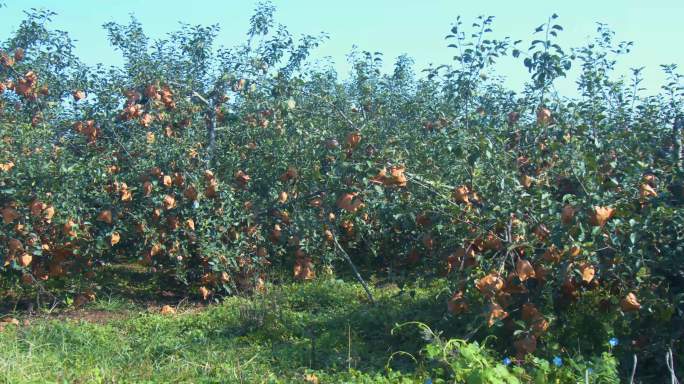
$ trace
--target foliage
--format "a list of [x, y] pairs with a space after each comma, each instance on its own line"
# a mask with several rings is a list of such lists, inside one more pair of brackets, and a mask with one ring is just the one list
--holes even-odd
[[[383, 74], [381, 53], [353, 52], [350, 79], [340, 81], [333, 69], [308, 61], [309, 54], [326, 36], [292, 36], [286, 27], [276, 24], [271, 4], [258, 5], [244, 44], [233, 48], [216, 47], [217, 26], [185, 26], [163, 39], [151, 41], [135, 18], [128, 25], [104, 24], [111, 44], [124, 58], [124, 67], [84, 66], [72, 53], [73, 44], [65, 32], [49, 30], [50, 11], [30, 11], [15, 33], [1, 44], [0, 199], [3, 220], [0, 226], [1, 283], [7, 296], [34, 295], [41, 302], [70, 296], [77, 307], [95, 299], [100, 288], [95, 282], [103, 265], [138, 261], [156, 275], [174, 279], [185, 291], [206, 300], [235, 293], [261, 291], [268, 280], [312, 280], [332, 272], [345, 274], [350, 263], [379, 282], [403, 285], [408, 281], [447, 276], [450, 293], [443, 299], [455, 323], [466, 325], [465, 334], [480, 341], [496, 335], [493, 348], [501, 354], [550, 357], [576, 351], [599, 357], [611, 336], [625, 341], [617, 357], [627, 362], [636, 351], [648, 367], [661, 368], [663, 350], [681, 351], [684, 273], [679, 255], [683, 254], [682, 105], [684, 86], [674, 64], [662, 67], [669, 79], [659, 95], [642, 96], [639, 68], [629, 84], [611, 74], [617, 56], [629, 51], [630, 43], [614, 43], [611, 30], [599, 24], [597, 40], [584, 47], [566, 50], [556, 43], [562, 28], [553, 14], [524, 53], [508, 38], [493, 38], [493, 17], [479, 17], [467, 35], [459, 19], [448, 37], [455, 63], [428, 69], [425, 77], [416, 76], [407, 57], [398, 58], [393, 74]], [[531, 81], [520, 94], [504, 88], [492, 64], [509, 52], [530, 70]], [[579, 98], [561, 98], [552, 84], [573, 65], [580, 65]]]
[[[459, 376], [458, 382], [495, 382], [490, 377], [500, 374], [516, 382], [566, 382], [583, 377], [586, 368], [591, 367], [590, 382], [611, 382], [603, 379], [615, 374], [614, 361], [607, 355], [590, 363], [567, 359], [560, 368], [543, 359], [533, 358], [524, 366], [505, 366], [492, 350], [476, 344], [453, 340], [446, 343], [432, 335], [424, 353], [420, 354], [419, 332], [414, 335], [412, 327], [378, 328], [377, 318], [382, 313], [390, 321], [403, 323], [411, 317], [434, 323], [441, 315], [434, 309], [442, 284], [414, 287], [416, 296], [396, 296], [396, 288], [376, 289], [377, 303], [374, 307], [355, 299], [363, 293], [355, 284], [331, 279], [321, 279], [311, 284], [290, 284], [274, 287], [269, 293], [255, 295], [249, 298], [230, 297], [223, 303], [202, 309], [180, 305], [175, 315], [164, 315], [139, 306], [115, 307], [99, 298], [88, 310], [62, 313], [76, 317], [69, 322], [62, 319], [33, 319], [29, 326], [6, 325], [0, 336], [0, 345], [5, 352], [0, 360], [0, 380], [13, 383], [78, 381], [85, 382], [246, 382], [269, 383], [302, 382], [316, 378], [321, 382], [378, 383], [452, 382], [440, 361], [444, 356]], [[246, 329], [245, 307], [264, 320]], [[403, 358], [410, 353], [418, 357], [417, 365], [409, 358]], [[442, 354], [445, 343], [453, 353]]]
[[[287, 284], [274, 287], [267, 293], [248, 297], [229, 297], [221, 304], [200, 308], [180, 304], [175, 315], [161, 315], [157, 307], [147, 308], [143, 306], [113, 307], [103, 298], [99, 298], [86, 310], [60, 314], [58, 318], [31, 319], [31, 325], [16, 327], [8, 324], [0, 334], [0, 345], [5, 353], [0, 360], [0, 381], [16, 383], [31, 382], [241, 382], [274, 383], [301, 382], [306, 374], [313, 374], [323, 382], [394, 383], [399, 381], [413, 382], [418, 378], [413, 373], [401, 370], [407, 366], [396, 360], [392, 371], [386, 372], [387, 348], [409, 350], [418, 349], [418, 339], [390, 336], [391, 321], [403, 322], [416, 317], [432, 322], [440, 316], [435, 306], [434, 295], [441, 289], [441, 285], [418, 287], [416, 296], [396, 296], [397, 288], [374, 289], [377, 300], [376, 307], [360, 301], [361, 289], [355, 284], [332, 279], [320, 279], [310, 284]], [[381, 313], [390, 321], [390, 325], [377, 325]], [[260, 322], [249, 323], [247, 318], [262, 318]], [[62, 316], [75, 316], [68, 322]], [[90, 316], [103, 313], [101, 318]]]
[[589, 380], [596, 383], [619, 383], [616, 359], [609, 352], [604, 352], [601, 356], [590, 361], [585, 361], [581, 356], [565, 361], [557, 356], [551, 362], [537, 357], [532, 357], [513, 365], [513, 360], [507, 357], [497, 362], [491, 351], [484, 345], [459, 339], [444, 340], [426, 325], [419, 322], [400, 324], [395, 330], [408, 325], [416, 325], [422, 329], [425, 339], [428, 343], [423, 350], [424, 357], [430, 364], [423, 368], [432, 383], [508, 383], [512, 384], [525, 383], [532, 383], [585, 382]]

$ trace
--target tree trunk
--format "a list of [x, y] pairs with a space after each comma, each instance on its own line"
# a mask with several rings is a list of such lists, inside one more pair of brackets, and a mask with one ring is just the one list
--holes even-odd
[[683, 169], [684, 155], [684, 146], [682, 140], [682, 132], [684, 129], [684, 115], [680, 115], [675, 118], [673, 125], [672, 137], [673, 143], [673, 158], [674, 162], [673, 166], [675, 172], [678, 176], [681, 175]]
[[214, 109], [213, 105], [209, 105], [207, 112], [207, 125], [208, 135], [207, 158], [207, 166], [210, 168], [212, 164], [215, 149], [216, 131], [216, 113]]

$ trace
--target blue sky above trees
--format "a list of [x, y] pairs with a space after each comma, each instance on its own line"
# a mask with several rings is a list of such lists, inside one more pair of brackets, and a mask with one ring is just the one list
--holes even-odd
[[[345, 1], [275, 0], [276, 21], [286, 26], [294, 34], [309, 34], [328, 33], [329, 39], [315, 51], [313, 57], [331, 61], [342, 77], [349, 72], [347, 57], [355, 44], [359, 50], [378, 51], [384, 53], [386, 69], [390, 69], [396, 57], [404, 53], [415, 59], [415, 70], [422, 70], [432, 63], [437, 65], [449, 63], [453, 54], [444, 38], [457, 16], [461, 14], [466, 26], [479, 15], [494, 15], [496, 19], [493, 27], [496, 37], [510, 36], [514, 39], [523, 39], [520, 48], [526, 49], [532, 37], [532, 31], [554, 12], [560, 15], [558, 22], [566, 29], [560, 36], [560, 44], [566, 49], [588, 43], [595, 35], [597, 21], [604, 23], [616, 32], [615, 41], [634, 41], [632, 52], [618, 60], [616, 74], [629, 76], [631, 67], [644, 67], [645, 87], [654, 93], [665, 79], [658, 65], [673, 63], [684, 69], [684, 52], [678, 45], [684, 38], [684, 27], [681, 19], [684, 14], [684, 1], [662, 0], [649, 2], [632, 0], [578, 1], [485, 1], [432, 0], [428, 1], [350, 0]], [[125, 23], [134, 15], [153, 39], [179, 28], [179, 22], [207, 25], [217, 23], [221, 26], [218, 42], [229, 47], [244, 42], [250, 17], [256, 4], [253, 0], [232, 1], [206, 0], [191, 2], [176, 0], [127, 0], [107, 1], [79, 0], [59, 1], [37, 0], [5, 0], [6, 6], [0, 10], [4, 21], [0, 27], [0, 35], [6, 36], [17, 27], [23, 17], [23, 11], [30, 8], [45, 8], [58, 12], [51, 27], [68, 31], [76, 41], [76, 53], [87, 63], [121, 64], [121, 57], [107, 43], [102, 24], [109, 21]], [[520, 59], [507, 58], [497, 63], [496, 72], [507, 77], [507, 84], [518, 90], [529, 77]], [[574, 94], [574, 72], [568, 78], [559, 80], [556, 87], [562, 94]]]

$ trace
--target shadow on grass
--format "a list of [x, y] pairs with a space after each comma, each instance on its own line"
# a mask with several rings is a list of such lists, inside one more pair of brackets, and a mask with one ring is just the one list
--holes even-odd
[[[453, 320], [445, 316], [446, 284], [443, 280], [415, 287], [415, 294], [399, 294], [399, 289], [390, 287], [375, 289], [376, 305], [368, 303], [362, 288], [354, 282], [331, 279], [322, 279], [314, 282], [271, 287], [268, 293], [248, 297], [228, 297], [221, 304], [209, 306], [200, 311], [179, 311], [176, 315], [164, 316], [144, 311], [133, 311], [105, 322], [68, 322], [60, 321], [40, 322], [22, 329], [0, 346], [13, 351], [17, 361], [23, 361], [34, 372], [58, 366], [68, 380], [85, 377], [96, 369], [105, 377], [122, 381], [151, 380], [177, 380], [238, 382], [244, 378], [261, 378], [264, 372], [288, 379], [300, 378], [303, 372], [310, 369], [327, 376], [330, 382], [343, 381], [349, 367], [371, 376], [384, 373], [389, 358], [396, 350], [417, 354], [425, 343], [419, 331], [411, 326], [391, 335], [394, 325], [410, 321], [421, 321], [436, 329], [454, 328]], [[110, 284], [112, 291], [138, 289], [143, 293], [148, 291], [144, 273], [126, 270], [119, 277], [127, 282]], [[411, 373], [416, 370], [415, 364], [405, 356], [392, 359], [391, 369]], [[141, 287], [130, 287], [128, 281], [140, 281]], [[40, 350], [33, 350], [31, 345], [43, 345]], [[151, 292], [148, 297], [158, 299]]]
[[[368, 303], [362, 290], [355, 284], [338, 280], [327, 280], [313, 283], [277, 288], [269, 294], [249, 300], [236, 307], [237, 316], [234, 322], [225, 323], [218, 335], [223, 338], [239, 338], [246, 343], [260, 343], [268, 346], [272, 365], [282, 370], [295, 366], [318, 370], [341, 371], [351, 368], [371, 374], [384, 372], [390, 356], [398, 350], [417, 355], [426, 342], [417, 328], [406, 328], [392, 335], [392, 329], [398, 324], [413, 321], [423, 322], [437, 329], [447, 327], [449, 320], [446, 315], [446, 294], [439, 284], [419, 288], [413, 296], [406, 293], [397, 296], [398, 289], [376, 290], [377, 300], [375, 306]], [[410, 371], [415, 369], [414, 363], [404, 355], [393, 358], [390, 366], [395, 370]]]
[[176, 303], [182, 298], [187, 298], [187, 287], [180, 284], [170, 276], [152, 273], [148, 271], [146, 267], [133, 263], [128, 263], [124, 264], [112, 264], [104, 267], [97, 276], [96, 283], [103, 288], [101, 292], [107, 296], [141, 305], [160, 305]]

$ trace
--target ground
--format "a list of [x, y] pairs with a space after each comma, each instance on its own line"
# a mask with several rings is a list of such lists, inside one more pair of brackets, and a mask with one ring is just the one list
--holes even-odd
[[[328, 277], [312, 282], [268, 287], [268, 292], [250, 297], [231, 297], [209, 305], [166, 294], [155, 301], [144, 287], [127, 297], [113, 292], [99, 295], [96, 301], [79, 310], [59, 310], [52, 314], [29, 315], [25, 312], [12, 313], [19, 321], [19, 325], [6, 324], [0, 336], [0, 383], [33, 383], [216, 382], [254, 383], [305, 382], [422, 382], [424, 378], [410, 359], [400, 354], [390, 357], [395, 351], [417, 352], [424, 343], [417, 331], [408, 330], [392, 335], [392, 328], [399, 323], [418, 320], [435, 325], [446, 321], [444, 299], [446, 290], [443, 282], [434, 282], [402, 291], [391, 285], [373, 289], [377, 304], [369, 303], [361, 286], [355, 282]], [[159, 312], [162, 305], [173, 305], [176, 314], [164, 315]]]

